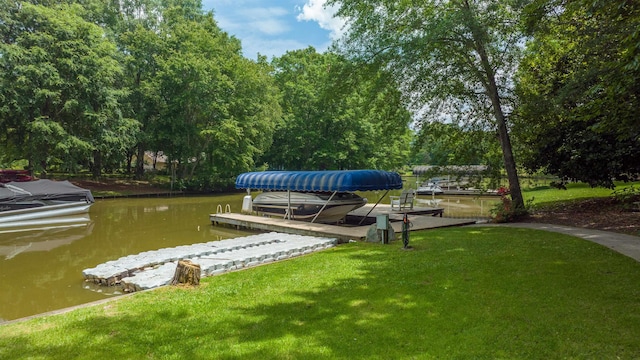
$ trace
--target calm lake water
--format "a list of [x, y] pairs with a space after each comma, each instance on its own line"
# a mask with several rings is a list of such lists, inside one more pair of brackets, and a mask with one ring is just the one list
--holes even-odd
[[0, 233], [0, 319], [10, 320], [101, 299], [111, 295], [86, 289], [88, 284], [83, 281], [82, 270], [94, 267], [101, 263], [128, 255], [150, 250], [248, 235], [250, 232], [238, 231], [228, 227], [212, 227], [208, 214], [216, 212], [217, 205], [230, 204], [232, 211], [239, 211], [243, 194], [219, 196], [98, 200], [90, 209], [90, 223], [85, 227], [60, 230], [34, 231], [15, 233]]
[[[110, 297], [115, 294], [98, 290], [83, 281], [82, 270], [128, 255], [162, 248], [246, 236], [253, 233], [225, 227], [212, 226], [209, 220], [209, 213], [215, 213], [219, 204], [224, 208], [229, 203], [232, 212], [240, 212], [244, 193], [237, 194], [194, 197], [120, 199], [98, 200], [90, 209], [90, 221], [87, 226], [77, 228], [11, 233], [0, 233], [0, 322], [46, 312]], [[445, 208], [445, 216], [464, 217], [485, 217], [496, 198], [448, 197], [440, 200], [440, 206]], [[371, 192], [366, 194], [370, 203], [375, 203], [380, 193]], [[422, 196], [426, 200], [432, 197]]]

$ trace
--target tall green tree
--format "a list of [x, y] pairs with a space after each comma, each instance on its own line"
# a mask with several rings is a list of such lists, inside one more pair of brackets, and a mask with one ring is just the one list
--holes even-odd
[[164, 11], [160, 32], [164, 40], [162, 52], [155, 58], [157, 65], [156, 83], [161, 104], [159, 115], [151, 134], [158, 147], [173, 160], [178, 161], [180, 176], [189, 181], [199, 174], [201, 180], [229, 182], [235, 174], [254, 168], [256, 159], [270, 143], [275, 121], [280, 115], [277, 99], [278, 91], [269, 75], [270, 68], [264, 59], [254, 62], [242, 57], [239, 41], [220, 30], [211, 13], [203, 14], [194, 14], [181, 7], [171, 7]]
[[427, 1], [359, 0], [351, 1], [329, 0], [328, 5], [338, 5], [337, 15], [346, 19], [348, 32], [339, 45], [340, 51], [359, 61], [390, 70], [403, 88], [404, 94], [433, 119], [445, 114], [447, 119], [467, 123], [483, 121], [498, 134], [500, 141], [514, 207], [523, 209], [524, 205], [508, 129], [508, 116], [511, 110], [509, 102], [512, 86], [512, 75], [518, 63], [522, 38], [517, 25], [521, 8], [521, 1], [515, 0], [496, 1], [476, 0]]
[[518, 75], [518, 91], [520, 102], [516, 130], [523, 148], [524, 165], [533, 170], [542, 169], [565, 180], [580, 180], [595, 186], [614, 187], [613, 179], [626, 179], [640, 172], [640, 121], [636, 111], [640, 106], [640, 4], [635, 1], [557, 1], [547, 0], [533, 2], [528, 9], [528, 21], [531, 39], [527, 44], [527, 52]]
[[332, 53], [320, 54], [311, 47], [302, 50], [290, 51], [273, 61], [275, 80], [282, 92], [281, 105], [284, 112], [282, 121], [278, 123], [272, 147], [263, 159], [273, 168], [286, 169], [339, 169], [372, 168], [388, 169], [397, 168], [406, 163], [410, 136], [408, 125], [411, 119], [393, 82], [382, 80], [384, 74], [378, 73], [370, 78], [363, 77], [343, 58]]
[[280, 118], [280, 110], [277, 100], [278, 93], [269, 74], [271, 68], [263, 58], [256, 62], [241, 57], [241, 43], [221, 30], [210, 13], [203, 12], [200, 1], [180, 0], [163, 1], [149, 0], [132, 0], [115, 4], [120, 15], [113, 27], [117, 41], [124, 55], [125, 84], [131, 90], [123, 110], [141, 123], [142, 129], [137, 138], [136, 153], [136, 176], [141, 177], [144, 173], [144, 152], [148, 150], [163, 151], [177, 167], [176, 176], [198, 187], [212, 187], [216, 181], [227, 184], [235, 174], [254, 168], [256, 158], [270, 145], [274, 119]]
[[117, 80], [121, 75], [121, 68], [117, 60], [116, 47], [106, 36], [102, 28], [85, 20], [86, 10], [78, 4], [55, 4], [46, 6], [4, 1], [0, 22], [0, 89], [0, 127], [5, 135], [6, 148], [16, 151], [15, 157], [28, 159], [31, 165], [45, 172], [50, 165], [60, 165], [64, 170], [73, 171], [78, 163], [86, 163], [89, 157], [100, 158], [112, 148], [127, 141], [127, 135], [136, 129], [136, 123], [121, 116], [119, 109], [119, 100], [124, 94], [117, 84]]
[[145, 150], [160, 150], [153, 136], [153, 131], [161, 113], [163, 105], [157, 78], [158, 66], [157, 59], [163, 54], [165, 43], [161, 33], [162, 13], [166, 7], [162, 2], [155, 0], [129, 0], [110, 3], [106, 5], [107, 9], [103, 14], [115, 14], [104, 21], [107, 25], [122, 55], [121, 60], [124, 71], [122, 80], [123, 86], [129, 90], [128, 96], [124, 99], [122, 108], [125, 115], [134, 119], [140, 124], [140, 131], [136, 133], [136, 140], [134, 146], [126, 150], [127, 162], [127, 173], [130, 169], [128, 165], [135, 156], [136, 161], [134, 167], [135, 176], [139, 179], [144, 176], [144, 168]]

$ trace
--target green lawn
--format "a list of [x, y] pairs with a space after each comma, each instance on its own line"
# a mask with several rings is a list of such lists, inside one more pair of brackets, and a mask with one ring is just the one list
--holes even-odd
[[525, 201], [532, 199], [535, 204], [569, 201], [592, 198], [609, 197], [613, 195], [615, 191], [620, 191], [626, 188], [633, 188], [638, 189], [640, 186], [640, 182], [633, 182], [623, 183], [616, 183], [616, 188], [614, 189], [600, 188], [602, 187], [593, 188], [584, 183], [569, 183], [566, 190], [549, 187], [548, 186], [531, 189], [523, 189], [523, 196]]
[[345, 244], [329, 250], [295, 259], [205, 279], [199, 288], [164, 288], [63, 314], [0, 326], [0, 359], [315, 359], [435, 359], [452, 358], [475, 359], [640, 359], [640, 263], [593, 243], [564, 235], [531, 230], [494, 227], [462, 227], [411, 233], [412, 250], [403, 250], [401, 242], [385, 245], [362, 243]]

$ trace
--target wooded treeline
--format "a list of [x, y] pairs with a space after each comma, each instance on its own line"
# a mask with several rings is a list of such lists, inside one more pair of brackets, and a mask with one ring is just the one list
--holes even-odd
[[598, 186], [613, 187], [612, 180], [638, 177], [640, 173], [640, 30], [640, 2], [633, 0], [577, 0], [547, 0], [534, 2], [526, 11], [523, 23], [525, 34], [531, 36], [518, 71], [516, 92], [518, 100], [513, 129], [521, 150], [522, 164], [531, 169], [541, 169], [565, 179], [576, 179]]
[[61, 1], [25, 1], [0, 0], [0, 164], [8, 164], [24, 158], [37, 175], [51, 170], [73, 172], [90, 169], [96, 177], [105, 172], [131, 172], [141, 178], [145, 151], [162, 151], [175, 168], [176, 175], [191, 187], [204, 189], [227, 186], [238, 173], [261, 167], [299, 169], [396, 168], [405, 164], [410, 144], [410, 114], [403, 105], [399, 91], [392, 81], [378, 81], [384, 74], [340, 82], [336, 81], [350, 66], [345, 59], [331, 53], [319, 54], [312, 48], [290, 52], [270, 63], [263, 56], [254, 61], [243, 57], [240, 41], [219, 29], [212, 13], [204, 12], [199, 1], [181, 0], [158, 1], [152, 0], [112, 1], [105, 0]]
[[105, 172], [123, 172], [143, 177], [144, 151], [161, 151], [167, 156], [176, 176], [189, 187], [203, 189], [227, 187], [238, 173], [256, 169], [398, 169], [413, 162], [443, 165], [484, 164], [506, 169], [514, 197], [519, 193], [517, 170], [543, 171], [566, 180], [586, 181], [594, 185], [611, 186], [614, 179], [637, 176], [640, 172], [640, 119], [637, 115], [640, 75], [640, 5], [637, 1], [579, 0], [465, 0], [410, 2], [387, 0], [330, 0], [348, 20], [349, 32], [330, 52], [320, 53], [311, 48], [288, 52], [279, 58], [250, 60], [242, 56], [241, 42], [219, 29], [213, 13], [203, 11], [199, 0], [0, 0], [0, 166], [10, 166], [22, 160], [38, 175], [52, 170], [72, 173], [89, 169], [96, 177]]

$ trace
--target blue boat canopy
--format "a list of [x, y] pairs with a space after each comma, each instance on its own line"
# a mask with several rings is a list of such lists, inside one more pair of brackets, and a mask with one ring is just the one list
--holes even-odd
[[399, 189], [403, 186], [401, 177], [398, 173], [378, 170], [344, 170], [340, 171], [272, 171], [241, 173], [236, 180], [236, 188], [267, 190], [292, 191], [310, 191], [314, 192], [329, 191], [346, 192]]

